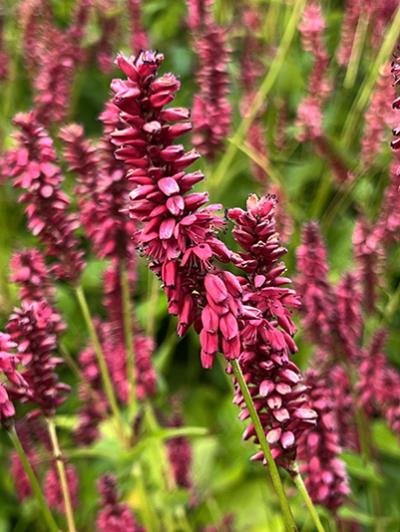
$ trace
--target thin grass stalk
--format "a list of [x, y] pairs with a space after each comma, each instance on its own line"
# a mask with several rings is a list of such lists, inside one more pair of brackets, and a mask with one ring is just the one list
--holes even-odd
[[129, 282], [126, 262], [121, 260], [120, 269], [120, 279], [122, 298], [123, 324], [125, 345], [127, 370], [127, 374], [129, 385], [129, 404], [132, 410], [136, 412], [136, 390], [135, 367], [134, 335], [133, 330], [132, 307], [130, 297]]
[[290, 506], [279, 474], [278, 468], [274, 460], [259, 417], [254, 405], [253, 401], [238, 361], [234, 360], [230, 362], [236, 379], [241, 391], [252, 421], [262, 450], [266, 459], [268, 468], [267, 469], [271, 478], [275, 491], [278, 497], [286, 530], [291, 532], [297, 530]]
[[292, 8], [291, 16], [282, 38], [281, 44], [278, 49], [276, 55], [253, 100], [248, 114], [242, 120], [236, 131], [232, 137], [232, 141], [229, 145], [214, 174], [210, 180], [210, 187], [213, 192], [217, 190], [231, 165], [238, 149], [238, 145], [242, 144], [247, 133], [269, 93], [274, 85], [284, 64], [298, 26], [306, 0], [296, 0]]
[[49, 508], [38, 481], [26, 455], [14, 426], [8, 432], [10, 438], [21, 462], [24, 470], [27, 476], [38, 503], [44, 519], [48, 527], [51, 532], [59, 532], [59, 529]]
[[368, 28], [369, 22], [369, 14], [362, 13], [359, 19], [354, 37], [353, 44], [349, 61], [344, 81], [344, 87], [349, 89], [354, 85], [357, 75], [359, 68], [362, 53], [364, 46]]
[[123, 440], [125, 440], [125, 434], [122, 416], [117, 402], [104, 354], [102, 347], [95, 328], [84, 292], [81, 286], [75, 287], [75, 293], [85, 321], [96, 355], [99, 366], [106, 395], [113, 415], [118, 425], [119, 433]]
[[316, 529], [319, 532], [325, 532], [325, 529], [321, 521], [316, 508], [308, 492], [301, 475], [297, 464], [295, 464], [295, 473], [293, 477], [294, 482], [307, 507]]
[[386, 32], [384, 40], [373, 64], [368, 70], [368, 75], [362, 84], [360, 89], [346, 120], [342, 134], [343, 144], [347, 146], [351, 144], [354, 137], [358, 132], [357, 124], [360, 122], [361, 116], [369, 100], [379, 74], [380, 70], [384, 64], [386, 64], [394, 48], [399, 37], [400, 29], [400, 6], [399, 6], [393, 19], [390, 27]]
[[53, 455], [55, 460], [64, 502], [66, 516], [68, 529], [69, 532], [76, 532], [76, 528], [70, 493], [62, 454], [58, 440], [55, 424], [53, 420], [48, 418], [47, 420], [48, 429], [53, 451]]

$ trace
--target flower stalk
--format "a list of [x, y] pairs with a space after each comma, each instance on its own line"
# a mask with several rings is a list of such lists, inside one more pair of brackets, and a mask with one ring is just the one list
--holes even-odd
[[105, 392], [112, 412], [117, 422], [121, 437], [125, 440], [122, 416], [117, 402], [112, 383], [107, 366], [104, 353], [98, 336], [92, 319], [86, 297], [81, 286], [77, 286], [75, 289], [75, 293], [85, 321], [95, 351], [101, 374]]
[[65, 511], [67, 522], [69, 532], [76, 532], [76, 528], [71, 497], [69, 490], [66, 473], [61, 450], [59, 444], [55, 425], [52, 419], [47, 418], [48, 430], [55, 460], [58, 474], [65, 507]]
[[45, 499], [40, 486], [23, 448], [14, 426], [8, 433], [24, 469], [41, 510], [44, 518], [49, 530], [52, 532], [59, 532], [59, 528], [57, 525]]
[[316, 508], [313, 503], [305, 485], [302, 477], [298, 469], [297, 463], [294, 466], [294, 474], [293, 478], [294, 482], [308, 509], [311, 516], [316, 529], [319, 532], [325, 532], [325, 529], [322, 524]]
[[136, 410], [136, 390], [135, 367], [134, 337], [133, 328], [132, 311], [130, 298], [128, 274], [125, 260], [120, 262], [120, 279], [122, 299], [123, 321], [124, 336], [126, 353], [126, 362], [127, 374], [129, 385], [129, 403], [134, 412]]
[[292, 513], [279, 473], [278, 468], [272, 456], [270, 447], [266, 439], [260, 419], [254, 405], [248, 388], [238, 361], [234, 359], [231, 364], [234, 374], [239, 386], [247, 407], [263, 452], [267, 461], [268, 469], [275, 491], [278, 497], [281, 508], [286, 530], [291, 532], [297, 530], [297, 528]]

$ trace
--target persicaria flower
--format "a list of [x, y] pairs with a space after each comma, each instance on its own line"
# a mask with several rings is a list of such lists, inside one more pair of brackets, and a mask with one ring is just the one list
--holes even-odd
[[[316, 413], [309, 405], [307, 387], [302, 381], [300, 370], [289, 358], [297, 349], [292, 337], [296, 329], [291, 318], [291, 309], [299, 307], [299, 301], [294, 290], [285, 286], [290, 280], [283, 276], [286, 267], [279, 259], [287, 252], [280, 244], [276, 229], [274, 215], [275, 199], [272, 195], [259, 199], [254, 195], [249, 198], [246, 211], [239, 209], [230, 209], [228, 215], [235, 223], [233, 235], [244, 251], [233, 258], [235, 263], [248, 276], [241, 280], [243, 292], [243, 313], [240, 320], [242, 347], [239, 362], [257, 410], [274, 458], [282, 466], [290, 470], [292, 462], [296, 456], [298, 439], [304, 430], [315, 424]], [[249, 419], [249, 413], [240, 389], [236, 384], [235, 401], [242, 409], [241, 419]], [[244, 433], [244, 438], [253, 437], [258, 441], [252, 421]], [[266, 460], [261, 450], [252, 458]]]
[[153, 260], [151, 267], [162, 278], [169, 303], [169, 312], [179, 316], [178, 332], [183, 335], [194, 322], [201, 336], [203, 365], [210, 368], [214, 356], [221, 345], [226, 358], [236, 358], [239, 353], [239, 341], [235, 335], [238, 328], [232, 323], [240, 313], [240, 301], [235, 300], [240, 292], [240, 285], [234, 275], [218, 270], [213, 263], [214, 257], [223, 263], [229, 260], [230, 252], [214, 233], [225, 224], [214, 212], [220, 205], [203, 206], [207, 201], [207, 193], [188, 193], [193, 185], [205, 178], [201, 172], [185, 173], [184, 169], [198, 159], [199, 155], [196, 151], [185, 152], [182, 145], [173, 144], [174, 139], [190, 130], [189, 111], [183, 108], [163, 108], [170, 103], [179, 87], [179, 81], [170, 73], [157, 78], [156, 73], [164, 57], [154, 52], [142, 52], [135, 58], [125, 59], [122, 55], [117, 58], [118, 64], [128, 76], [128, 81], [114, 80], [112, 87], [116, 94], [114, 102], [121, 110], [121, 118], [126, 124], [125, 129], [117, 129], [113, 135], [113, 141], [117, 145], [116, 158], [124, 161], [132, 187], [129, 210], [132, 219], [138, 223], [137, 241], [143, 253]]
[[[20, 362], [19, 357], [13, 353], [16, 347], [16, 343], [12, 341], [10, 335], [0, 332], [0, 376], [4, 375], [9, 383], [14, 387], [18, 389], [25, 389], [27, 385], [25, 380], [16, 368]], [[11, 422], [15, 414], [15, 408], [10, 398], [9, 393], [4, 383], [0, 379], [0, 425], [8, 426]]]
[[12, 153], [12, 175], [15, 187], [23, 190], [19, 200], [27, 205], [25, 211], [28, 218], [28, 227], [34, 235], [39, 237], [46, 246], [46, 254], [55, 260], [51, 270], [57, 278], [64, 279], [72, 282], [76, 282], [84, 266], [82, 257], [83, 253], [79, 250], [78, 241], [73, 233], [79, 224], [74, 216], [68, 213], [69, 199], [61, 189], [61, 185], [63, 180], [52, 141], [42, 126], [38, 122], [35, 115], [32, 111], [28, 114], [18, 113], [14, 119], [14, 123], [21, 129], [16, 136], [19, 146]]
[[20, 296], [22, 300], [27, 300], [38, 301], [45, 298], [49, 303], [53, 299], [55, 292], [55, 288], [50, 281], [50, 273], [42, 253], [38, 249], [32, 248], [15, 253], [12, 257], [10, 265], [11, 273], [11, 280], [20, 286]]
[[98, 514], [96, 524], [96, 530], [99, 532], [121, 532], [122, 530], [128, 532], [143, 532], [143, 528], [137, 524], [132, 513], [126, 504], [118, 502], [118, 497], [115, 477], [111, 475], [104, 475], [98, 482], [98, 487], [101, 497], [102, 508]]
[[189, 24], [194, 31], [195, 45], [198, 54], [199, 62], [197, 73], [197, 82], [199, 90], [194, 99], [193, 106], [193, 126], [194, 130], [193, 143], [201, 154], [212, 159], [222, 148], [230, 127], [231, 115], [231, 106], [228, 100], [229, 88], [228, 64], [230, 51], [226, 44], [225, 30], [216, 24], [213, 20], [211, 13], [212, 2], [208, 1], [195, 2], [188, 2], [189, 14]]
[[[65, 513], [65, 506], [61, 487], [57, 471], [54, 464], [48, 471], [44, 479], [44, 494], [50, 508], [53, 508], [61, 512]], [[65, 468], [69, 494], [70, 494], [72, 507], [75, 508], [78, 506], [78, 498], [79, 480], [76, 469], [73, 465], [67, 464]]]
[[[22, 374], [27, 383], [28, 392], [16, 389], [14, 393], [20, 397], [23, 402], [33, 402], [45, 416], [53, 416], [57, 409], [65, 401], [65, 393], [69, 391], [70, 387], [60, 382], [54, 369], [64, 361], [55, 356], [57, 345], [57, 334], [60, 330], [60, 317], [49, 305], [45, 300], [41, 301], [23, 301], [21, 307], [14, 310], [9, 319], [7, 327], [11, 340], [17, 344], [19, 354], [25, 367]], [[38, 412], [34, 411], [32, 415]]]
[[301, 463], [300, 469], [304, 476], [307, 489], [314, 503], [320, 504], [334, 511], [343, 504], [346, 497], [349, 493], [348, 481], [345, 464], [339, 457], [340, 449], [338, 435], [338, 425], [336, 417], [340, 412], [335, 412], [333, 396], [336, 392], [329, 382], [316, 370], [312, 369], [306, 372], [305, 381], [310, 389], [310, 395], [311, 405], [318, 415], [316, 425], [301, 435], [299, 442], [299, 451], [298, 456]]
[[136, 54], [140, 52], [140, 50], [148, 48], [148, 38], [146, 32], [143, 27], [141, 17], [142, 19], [142, 0], [128, 0], [127, 6], [130, 18], [131, 30], [131, 47], [132, 53]]

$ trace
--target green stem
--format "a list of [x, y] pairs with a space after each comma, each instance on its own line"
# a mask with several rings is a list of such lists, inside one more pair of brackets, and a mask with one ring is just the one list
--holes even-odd
[[155, 321], [157, 308], [157, 304], [159, 295], [159, 282], [157, 278], [152, 274], [150, 283], [151, 283], [149, 298], [149, 310], [148, 317], [146, 325], [146, 334], [151, 338], [153, 338], [155, 329]]
[[59, 529], [49, 508], [34, 472], [27, 457], [14, 427], [8, 431], [9, 436], [13, 444], [25, 471], [30, 483], [47, 525], [51, 532], [59, 532]]
[[132, 409], [136, 411], [136, 393], [135, 370], [135, 362], [134, 339], [133, 329], [132, 310], [130, 295], [129, 282], [126, 262], [122, 260], [120, 266], [120, 279], [122, 298], [123, 324], [126, 354], [127, 358], [127, 373], [129, 385], [129, 403]]
[[357, 97], [354, 102], [344, 126], [343, 134], [341, 136], [344, 145], [349, 146], [357, 134], [359, 130], [357, 126], [360, 122], [361, 116], [369, 100], [377, 78], [379, 74], [381, 67], [388, 62], [391, 53], [396, 44], [399, 36], [400, 20], [400, 8], [399, 6], [394, 17], [393, 17], [391, 25], [385, 33], [385, 38], [373, 64], [368, 70], [368, 75], [360, 89]]
[[67, 478], [66, 472], [60, 447], [54, 422], [52, 419], [47, 419], [48, 430], [53, 450], [53, 454], [55, 459], [62, 493], [63, 497], [68, 528], [68, 532], [76, 532], [74, 516]]
[[320, 518], [316, 509], [311, 499], [298, 468], [297, 463], [295, 466], [294, 473], [295, 473], [293, 478], [294, 482], [306, 505], [312, 519], [314, 523], [315, 527], [318, 532], [325, 532], [325, 529], [321, 522]]
[[120, 436], [125, 440], [122, 416], [118, 406], [103, 350], [95, 328], [84, 292], [81, 286], [75, 288], [76, 296], [82, 312], [97, 358], [105, 392], [112, 412], [118, 424]]
[[362, 12], [359, 19], [354, 37], [352, 49], [344, 81], [344, 86], [349, 89], [353, 86], [356, 79], [359, 67], [361, 56], [362, 51], [364, 46], [365, 40], [367, 34], [367, 30], [369, 22], [369, 15]]
[[233, 161], [237, 151], [237, 146], [241, 145], [247, 133], [269, 93], [274, 85], [284, 64], [296, 31], [306, 0], [296, 0], [292, 9], [291, 16], [284, 33], [276, 55], [253, 100], [248, 114], [244, 117], [232, 138], [232, 142], [229, 145], [214, 174], [210, 180], [210, 185], [213, 191], [218, 190], [221, 181], [224, 177]]
[[274, 488], [279, 500], [282, 512], [286, 530], [291, 532], [297, 530], [287, 497], [279, 474], [278, 468], [274, 460], [259, 417], [254, 405], [252, 398], [246, 383], [241, 369], [237, 360], [233, 360], [231, 363], [235, 377], [239, 386], [248, 410], [258, 438], [260, 446], [263, 452], [268, 465], [268, 469]]

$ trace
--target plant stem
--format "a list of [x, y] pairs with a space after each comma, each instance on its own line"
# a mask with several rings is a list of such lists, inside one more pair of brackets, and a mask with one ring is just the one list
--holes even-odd
[[9, 436], [15, 448], [31, 486], [41, 510], [44, 518], [48, 527], [51, 532], [59, 532], [59, 529], [49, 508], [40, 486], [19, 439], [18, 435], [14, 427], [8, 431]]
[[368, 75], [364, 81], [354, 102], [347, 119], [341, 136], [344, 146], [349, 146], [359, 130], [357, 126], [361, 121], [360, 117], [369, 100], [381, 67], [387, 62], [392, 51], [396, 44], [399, 35], [400, 19], [400, 6], [398, 8], [390, 26], [385, 33], [385, 37], [380, 49], [373, 64], [368, 70]]
[[122, 299], [123, 324], [126, 355], [127, 359], [126, 362], [127, 374], [129, 385], [129, 403], [132, 409], [136, 411], [136, 399], [135, 364], [134, 336], [133, 329], [132, 308], [130, 298], [129, 281], [126, 263], [123, 259], [120, 264], [120, 279]]
[[356, 31], [354, 37], [353, 44], [349, 61], [344, 81], [344, 86], [349, 89], [354, 85], [357, 75], [359, 67], [361, 56], [367, 33], [368, 26], [369, 22], [369, 14], [361, 13], [357, 26]]
[[120, 434], [120, 435], [124, 441], [125, 439], [123, 422], [121, 413], [118, 406], [103, 350], [94, 325], [86, 298], [83, 290], [81, 286], [77, 286], [75, 289], [76, 296], [82, 312], [97, 358], [105, 392], [112, 412], [117, 422]]
[[279, 473], [278, 468], [272, 456], [271, 451], [264, 432], [262, 425], [243, 375], [241, 368], [237, 360], [233, 360], [231, 363], [235, 377], [239, 386], [251, 418], [262, 450], [268, 465], [268, 471], [271, 477], [272, 482], [280, 503], [286, 530], [291, 532], [297, 530], [291, 510], [283, 486]]
[[76, 528], [74, 518], [74, 514], [69, 489], [66, 472], [60, 447], [54, 422], [51, 418], [46, 418], [49, 434], [53, 450], [53, 455], [55, 459], [62, 493], [63, 497], [68, 528], [68, 532], [76, 532]]
[[281, 43], [267, 73], [262, 82], [251, 104], [249, 113], [244, 117], [232, 138], [232, 142], [230, 143], [215, 172], [210, 181], [210, 185], [213, 191], [217, 191], [221, 181], [224, 177], [233, 161], [239, 145], [241, 145], [247, 133], [270, 91], [277, 79], [281, 69], [285, 63], [286, 58], [297, 29], [298, 23], [300, 19], [306, 0], [296, 0], [292, 8], [291, 16], [283, 35]]
[[320, 532], [325, 532], [325, 529], [321, 523], [320, 518], [316, 509], [311, 499], [298, 468], [299, 467], [295, 463], [293, 480], [307, 507], [311, 516], [317, 531]]

